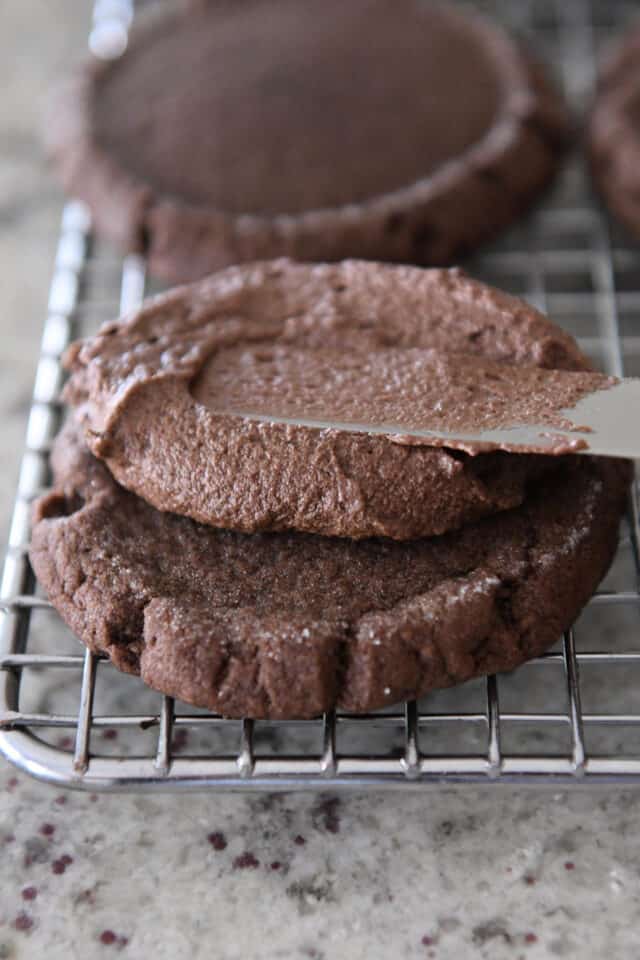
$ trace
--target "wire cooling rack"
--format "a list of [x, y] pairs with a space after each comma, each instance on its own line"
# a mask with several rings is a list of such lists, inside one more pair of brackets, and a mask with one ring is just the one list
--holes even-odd
[[[144, 261], [133, 255], [121, 261], [92, 236], [89, 214], [81, 204], [70, 202], [64, 211], [1, 591], [3, 620], [0, 642], [0, 749], [10, 760], [38, 778], [89, 790], [141, 790], [214, 788], [286, 790], [361, 787], [422, 788], [435, 785], [516, 783], [554, 786], [615, 782], [640, 785], [640, 612], [637, 509], [634, 501], [622, 526], [618, 554], [609, 575], [576, 624], [555, 649], [508, 676], [491, 677], [366, 717], [335, 713], [314, 721], [288, 722], [230, 721], [177, 703], [146, 688], [139, 680], [119, 674], [108, 662], [82, 650], [36, 585], [28, 560], [30, 503], [49, 483], [48, 453], [60, 421], [61, 353], [72, 338], [93, 331], [100, 322], [138, 304], [146, 289]], [[529, 299], [573, 333], [601, 369], [614, 374], [640, 375], [640, 252], [618, 228], [612, 228], [593, 198], [580, 158], [569, 163], [561, 182], [540, 210], [468, 267], [479, 277]], [[635, 4], [609, 0], [545, 0], [538, 2], [496, 0], [474, 4], [524, 34], [557, 69], [569, 98], [580, 110], [591, 95], [597, 47], [631, 20]], [[130, 0], [98, 0], [89, 46], [98, 57], [122, 53], [133, 12]]]

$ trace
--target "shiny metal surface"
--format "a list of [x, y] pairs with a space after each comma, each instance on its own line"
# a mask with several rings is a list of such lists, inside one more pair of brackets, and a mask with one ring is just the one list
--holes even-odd
[[[63, 380], [59, 357], [70, 340], [138, 303], [147, 285], [143, 260], [133, 256], [123, 262], [91, 235], [90, 217], [82, 205], [70, 202], [64, 212], [0, 596], [0, 749], [14, 764], [44, 780], [91, 791], [242, 790], [420, 789], [470, 785], [569, 786], [604, 784], [640, 785], [640, 613], [637, 500], [631, 500], [614, 567], [576, 625], [555, 649], [508, 676], [490, 677], [379, 713], [356, 717], [338, 713], [314, 721], [273, 723], [227, 721], [160, 696], [84, 650], [62, 624], [34, 582], [27, 555], [31, 502], [49, 483], [48, 452], [63, 413], [58, 397]], [[602, 371], [619, 376], [640, 376], [640, 249], [606, 219], [593, 197], [580, 158], [573, 158], [558, 187], [532, 217], [468, 266], [471, 273], [528, 299], [575, 335]], [[635, 15], [635, 4], [597, 0], [493, 0], [474, 4], [524, 32], [562, 72], [561, 80], [576, 106], [586, 104], [593, 83], [595, 46]], [[107, 1], [96, 4], [91, 48], [102, 56], [118, 53], [131, 18], [131, 4]]]
[[[303, 413], [293, 416], [282, 413], [275, 400], [270, 403], [268, 412], [255, 412], [248, 409], [217, 410], [212, 411], [252, 421], [306, 427], [320, 430], [333, 429], [342, 431], [423, 440], [425, 445], [444, 446], [465, 450], [468, 446], [470, 453], [493, 450], [543, 454], [556, 452], [559, 444], [563, 445], [564, 452], [634, 459], [640, 459], [640, 378], [627, 378], [611, 386], [597, 390], [582, 398], [575, 406], [561, 410], [559, 415], [577, 426], [566, 429], [533, 423], [516, 424], [493, 429], [447, 432], [430, 428], [429, 423], [405, 422], [370, 423], [341, 418], [339, 410], [322, 411], [322, 419]], [[567, 372], [562, 375], [569, 382], [573, 375]]]

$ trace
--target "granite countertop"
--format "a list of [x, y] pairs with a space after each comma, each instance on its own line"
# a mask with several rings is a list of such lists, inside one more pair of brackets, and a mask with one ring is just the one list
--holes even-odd
[[[640, 886], [640, 797], [613, 790], [559, 794], [496, 789], [330, 796], [292, 795], [100, 796], [61, 791], [35, 782], [4, 763], [0, 765], [0, 958], [124, 958], [188, 960], [199, 957], [234, 958], [450, 958], [630, 958], [640, 952], [638, 917]], [[0, 66], [0, 295], [2, 335], [0, 402], [4, 419], [0, 481], [0, 532], [5, 540], [45, 304], [61, 198], [43, 163], [37, 140], [38, 105], [52, 77], [83, 44], [88, 16], [87, 0], [9, 0], [3, 6]]]

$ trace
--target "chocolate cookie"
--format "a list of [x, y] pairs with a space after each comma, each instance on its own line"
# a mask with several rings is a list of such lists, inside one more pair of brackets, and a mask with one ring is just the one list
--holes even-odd
[[627, 226], [640, 236], [640, 29], [637, 28], [620, 43], [606, 61], [600, 75], [597, 95], [591, 118], [589, 138], [592, 171], [597, 184], [610, 208]]
[[[332, 265], [303, 265], [279, 261], [229, 269], [151, 300], [125, 324], [109, 324], [93, 339], [73, 345], [65, 359], [72, 374], [65, 397], [78, 407], [90, 450], [107, 463], [116, 480], [157, 507], [217, 526], [248, 532], [289, 529], [355, 538], [380, 535], [401, 539], [437, 534], [522, 502], [528, 482], [549, 468], [548, 458], [495, 453], [471, 457], [460, 452], [397, 442], [388, 437], [254, 422], [215, 411], [232, 409], [239, 392], [255, 403], [264, 389], [295, 396], [292, 366], [307, 370], [307, 388], [319, 394], [328, 369], [347, 358], [362, 380], [362, 371], [383, 364], [380, 390], [391, 390], [410, 410], [422, 390], [424, 355], [463, 354], [467, 360], [574, 370], [586, 369], [587, 362], [572, 339], [528, 305], [474, 281], [456, 270], [433, 270], [355, 262]], [[390, 367], [389, 357], [408, 361], [409, 378], [403, 382]], [[446, 367], [439, 372], [438, 390], [446, 400]], [[451, 406], [466, 400], [451, 386]], [[308, 382], [319, 360], [317, 384]]]
[[304, 718], [336, 706], [357, 712], [373, 709], [490, 672], [508, 670], [547, 649], [573, 621], [603, 575], [613, 555], [630, 472], [628, 462], [581, 457], [561, 458], [523, 505], [441, 537], [400, 544], [385, 540], [354, 541], [291, 533], [246, 535], [216, 529], [157, 510], [116, 484], [104, 466], [90, 456], [71, 427], [58, 440], [52, 456], [56, 490], [36, 503], [31, 559], [36, 574], [65, 620], [87, 646], [110, 657], [119, 669], [140, 675], [150, 686], [178, 698], [229, 716]]
[[146, 250], [152, 272], [174, 281], [194, 280], [229, 264], [284, 255], [303, 260], [338, 260], [347, 256], [429, 264], [448, 263], [513, 220], [548, 181], [557, 165], [568, 127], [563, 106], [541, 70], [502, 30], [470, 12], [420, 0], [242, 0], [211, 0], [169, 17], [142, 19], [123, 58], [114, 63], [92, 63], [51, 105], [47, 142], [66, 188], [89, 204], [98, 229], [127, 249]]

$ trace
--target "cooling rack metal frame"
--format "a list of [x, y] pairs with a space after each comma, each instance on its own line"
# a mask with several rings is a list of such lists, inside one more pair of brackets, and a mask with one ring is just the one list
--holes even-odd
[[[169, 698], [157, 695], [157, 710], [97, 716], [93, 707], [97, 673], [114, 669], [92, 653], [59, 653], [53, 640], [46, 653], [30, 650], [30, 621], [35, 612], [52, 608], [37, 591], [28, 558], [31, 502], [49, 483], [48, 453], [61, 420], [62, 353], [70, 341], [118, 309], [124, 312], [140, 303], [146, 287], [144, 262], [139, 256], [105, 260], [91, 233], [90, 215], [81, 203], [69, 202], [64, 209], [0, 595], [0, 751], [18, 767], [48, 782], [93, 791], [223, 789], [280, 791], [374, 788], [422, 789], [427, 787], [510, 784], [559, 787], [614, 783], [640, 786], [640, 711], [617, 710], [615, 684], [606, 677], [611, 666], [640, 666], [640, 646], [578, 650], [573, 630], [566, 635], [558, 649], [520, 668], [524, 672], [544, 664], [563, 679], [563, 710], [504, 711], [500, 706], [501, 678], [487, 677], [480, 707], [465, 710], [464, 695], [457, 709], [431, 710], [428, 699], [378, 714], [357, 717], [338, 713], [295, 724], [316, 728], [319, 748], [301, 752], [280, 747], [263, 753], [252, 721], [228, 721], [210, 714], [191, 715]], [[586, 348], [593, 347], [606, 371], [622, 376], [628, 354], [640, 365], [640, 251], [625, 238], [612, 240], [610, 226], [584, 184], [561, 193], [507, 239], [473, 264], [474, 272], [505, 280], [517, 275], [524, 288], [518, 291], [544, 310], [549, 305], [573, 315], [585, 309], [595, 318], [595, 333], [582, 339]], [[495, 13], [543, 44], [554, 41], [570, 98], [583, 104], [593, 83], [595, 35], [619, 24], [632, 5], [591, 0], [527, 0], [517, 5], [499, 0], [474, 4]], [[78, 713], [26, 712], [20, 709], [21, 678], [29, 671], [72, 671], [79, 681]], [[132, 0], [97, 0], [89, 46], [97, 56], [115, 56], [123, 51], [133, 14]], [[606, 612], [624, 605], [637, 613], [636, 633], [640, 632], [640, 581], [638, 508], [635, 488], [629, 506], [627, 543], [635, 566], [632, 589], [600, 591], [589, 604]], [[504, 726], [563, 727], [569, 732], [568, 749], [551, 754], [503, 747]], [[182, 756], [175, 748], [175, 736], [185, 729], [231, 730], [236, 745], [231, 753]], [[156, 748], [142, 755], [105, 755], [94, 743], [96, 732], [116, 729], [154, 731]], [[590, 755], [584, 732], [595, 727], [631, 729], [635, 752]], [[580, 667], [598, 668], [612, 697], [607, 710], [584, 712], [581, 702]], [[437, 729], [443, 724], [480, 731], [483, 750], [438, 752]], [[367, 751], [358, 753], [340, 747], [344, 730], [369, 732]], [[101, 269], [111, 276], [109, 298], [93, 298], [91, 278]], [[638, 310], [638, 337], [618, 323], [620, 307]], [[72, 732], [66, 749], [45, 741], [40, 734], [59, 728]], [[377, 733], [392, 728], [398, 735], [393, 750], [376, 749]], [[620, 291], [615, 283], [619, 268], [630, 281]], [[579, 233], [584, 241], [578, 245], [561, 240]], [[282, 733], [287, 723], [260, 724]], [[550, 292], [549, 271], [562, 282]], [[589, 277], [586, 284], [574, 281], [577, 275]]]

